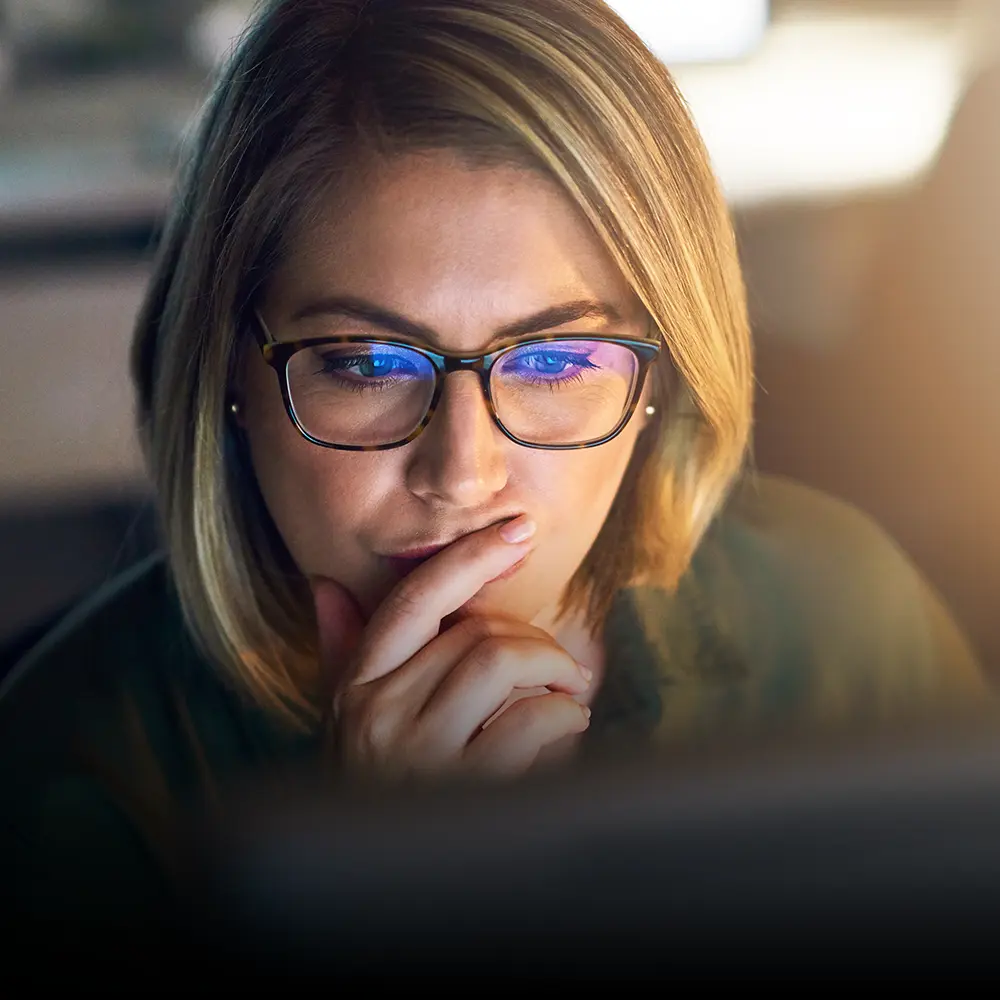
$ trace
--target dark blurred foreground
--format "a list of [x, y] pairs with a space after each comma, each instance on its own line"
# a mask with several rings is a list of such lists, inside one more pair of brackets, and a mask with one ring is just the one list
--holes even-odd
[[219, 842], [216, 874], [223, 919], [240, 949], [263, 960], [266, 968], [323, 972], [448, 971], [539, 972], [584, 976], [603, 973], [711, 976], [876, 973], [957, 975], [1000, 972], [995, 942], [1000, 915], [1000, 739], [991, 732], [958, 740], [944, 737], [840, 750], [776, 747], [694, 760], [607, 769], [575, 781], [538, 781], [522, 788], [395, 801], [363, 798], [335, 803], [285, 789], [258, 803]]
[[621, 762], [569, 778], [565, 773], [492, 788], [402, 790], [344, 789], [300, 777], [247, 791], [188, 838], [187, 891], [177, 924], [157, 928], [144, 939], [133, 926], [106, 930], [96, 921], [60, 939], [59, 928], [46, 929], [45, 950], [50, 957], [75, 944], [74, 974], [96, 972], [104, 982], [154, 968], [158, 978], [225, 975], [228, 982], [431, 974], [736, 977], [749, 976], [983, 976], [1000, 972], [1000, 731], [993, 716], [957, 735], [952, 727], [828, 744], [776, 743], [673, 754], [669, 761]]

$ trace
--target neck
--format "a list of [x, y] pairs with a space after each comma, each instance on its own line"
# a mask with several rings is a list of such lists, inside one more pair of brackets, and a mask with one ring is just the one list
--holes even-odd
[[591, 704], [602, 682], [605, 668], [605, 653], [600, 629], [594, 634], [582, 612], [573, 612], [560, 616], [557, 609], [549, 609], [535, 618], [533, 624], [548, 632], [555, 640], [562, 647], [581, 664], [592, 671], [593, 679], [586, 694], [578, 700], [585, 704]]

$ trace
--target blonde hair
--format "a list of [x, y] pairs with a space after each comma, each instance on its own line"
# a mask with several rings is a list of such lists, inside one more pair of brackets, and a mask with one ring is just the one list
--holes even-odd
[[258, 703], [303, 722], [316, 715], [319, 685], [314, 615], [308, 589], [267, 514], [238, 434], [226, 418], [227, 393], [245, 336], [247, 311], [283, 254], [285, 238], [304, 220], [365, 141], [384, 151], [447, 148], [484, 163], [514, 161], [544, 171], [558, 182], [591, 223], [665, 338], [667, 348], [651, 374], [659, 410], [642, 435], [609, 516], [563, 598], [564, 608], [581, 607], [596, 628], [616, 591], [633, 583], [674, 587], [741, 468], [750, 432], [752, 387], [751, 352], [745, 298], [732, 226], [702, 143], [667, 70], [602, 0], [273, 0], [261, 9], [214, 89], [171, 213], [135, 336], [133, 359], [141, 431], [159, 503], [172, 571], [189, 625], [209, 656], [232, 672]]

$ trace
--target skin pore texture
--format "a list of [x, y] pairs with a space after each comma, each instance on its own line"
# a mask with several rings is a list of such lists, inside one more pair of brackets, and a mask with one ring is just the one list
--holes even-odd
[[[561, 594], [593, 543], [609, 511], [646, 418], [642, 398], [629, 424], [613, 441], [590, 449], [561, 451], [530, 449], [508, 440], [491, 420], [477, 375], [464, 371], [448, 375], [439, 407], [423, 433], [405, 446], [379, 452], [352, 452], [319, 447], [303, 438], [286, 415], [275, 373], [250, 349], [242, 365], [242, 418], [265, 503], [295, 562], [306, 575], [332, 578], [352, 595], [366, 621], [400, 580], [401, 566], [389, 556], [450, 542], [505, 519], [527, 514], [537, 527], [531, 552], [512, 575], [486, 584], [465, 608], [466, 613], [499, 616], [539, 626], [595, 674], [595, 682], [579, 701], [591, 700], [603, 666], [600, 646], [581, 620], [556, 620]], [[290, 250], [259, 308], [272, 335], [280, 341], [327, 335], [396, 336], [399, 332], [365, 318], [312, 308], [327, 299], [350, 299], [398, 316], [424, 331], [420, 338], [432, 349], [476, 354], [490, 349], [502, 330], [555, 307], [572, 306], [575, 315], [543, 318], [533, 333], [586, 333], [646, 337], [648, 315], [583, 216], [553, 182], [536, 172], [513, 166], [471, 166], [453, 152], [437, 151], [366, 161], [291, 242]]]

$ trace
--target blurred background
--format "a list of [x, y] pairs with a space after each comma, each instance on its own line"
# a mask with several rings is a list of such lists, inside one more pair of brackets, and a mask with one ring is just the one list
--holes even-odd
[[[674, 72], [704, 135], [735, 215], [746, 272], [758, 353], [756, 464], [846, 498], [872, 514], [903, 546], [951, 606], [990, 668], [1000, 666], [1000, 0], [611, 0]], [[217, 67], [244, 26], [253, 3], [232, 0], [0, 0], [0, 648], [28, 646], [46, 620], [154, 544], [155, 535], [132, 419], [127, 346], [181, 146]]]

